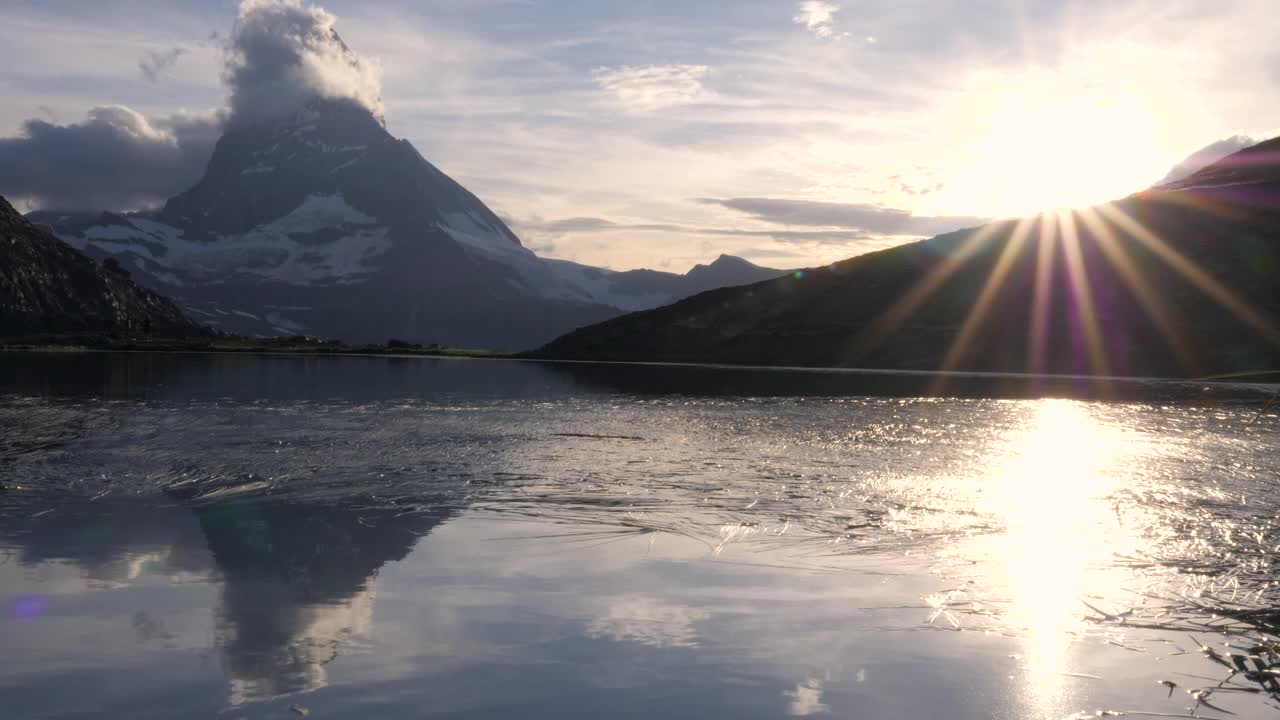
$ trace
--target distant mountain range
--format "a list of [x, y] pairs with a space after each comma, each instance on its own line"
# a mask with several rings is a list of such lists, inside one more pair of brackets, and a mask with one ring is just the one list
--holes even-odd
[[113, 262], [102, 265], [30, 223], [4, 199], [0, 197], [0, 337], [115, 334], [125, 336], [153, 333], [171, 338], [206, 335], [208, 331], [193, 322], [171, 301], [134, 283], [127, 272]]
[[618, 272], [535, 256], [486, 205], [423, 158], [407, 141], [394, 139], [369, 109], [346, 101], [315, 100], [286, 118], [232, 127], [219, 139], [203, 179], [155, 212], [126, 214], [37, 212], [28, 216], [73, 246], [99, 259], [113, 259], [143, 284], [176, 299], [196, 319], [222, 329], [250, 335], [312, 335], [358, 342], [382, 342], [392, 337], [409, 341], [514, 350], [536, 347], [569, 330], [633, 310], [656, 307], [710, 288], [753, 282], [783, 273], [728, 256], [683, 275], [650, 271]]
[[628, 315], [570, 333], [534, 354], [550, 358], [1148, 376], [1187, 376], [1280, 369], [1280, 142], [1278, 138], [1238, 152], [1185, 177], [1104, 206], [997, 223], [932, 238], [752, 285], [708, 292], [662, 308]]

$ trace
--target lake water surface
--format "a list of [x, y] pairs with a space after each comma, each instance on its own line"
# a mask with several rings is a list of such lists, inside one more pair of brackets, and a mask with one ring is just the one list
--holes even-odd
[[1280, 607], [1273, 563], [1280, 551], [1280, 421], [1264, 387], [1234, 389], [1196, 384], [1007, 379], [406, 358], [0, 353], [0, 716], [7, 718], [340, 718], [391, 717], [546, 718], [1069, 718], [1111, 713], [1271, 718], [1279, 707], [1270, 608]]

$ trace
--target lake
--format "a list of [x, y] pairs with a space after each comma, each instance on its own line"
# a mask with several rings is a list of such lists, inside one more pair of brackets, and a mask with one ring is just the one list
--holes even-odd
[[1141, 381], [924, 375], [377, 357], [57, 353], [0, 353], [0, 704], [5, 718], [667, 717], [1062, 718], [1121, 713], [1136, 716], [1271, 717], [1280, 705], [1275, 632], [1280, 598], [1273, 565], [1280, 551], [1280, 421], [1270, 387]]

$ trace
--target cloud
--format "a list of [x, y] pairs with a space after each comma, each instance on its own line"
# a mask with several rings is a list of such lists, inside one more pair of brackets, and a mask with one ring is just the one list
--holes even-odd
[[794, 250], [786, 250], [766, 248], [746, 248], [741, 250], [735, 251], [736, 255], [748, 260], [755, 259], [760, 260], [766, 263], [771, 260], [777, 258], [785, 258], [790, 259], [796, 256]]
[[704, 199], [699, 202], [720, 206], [745, 213], [757, 219], [783, 225], [845, 228], [877, 235], [916, 236], [932, 236], [964, 228], [985, 224], [989, 219], [972, 217], [952, 216], [927, 217], [914, 215], [908, 211], [867, 204], [850, 204], [765, 198], [735, 198], [731, 199]]
[[777, 229], [746, 229], [664, 223], [617, 223], [603, 218], [587, 217], [575, 217], [551, 221], [526, 220], [513, 223], [522, 235], [535, 238], [541, 242], [567, 235], [624, 232], [651, 232], [722, 237], [766, 238], [782, 243], [841, 245], [874, 239], [873, 235], [859, 230], [806, 230], [800, 231]]
[[228, 40], [224, 80], [229, 90], [230, 122], [234, 124], [258, 122], [289, 113], [315, 98], [349, 100], [367, 108], [381, 119], [383, 112], [381, 93], [381, 68], [378, 63], [355, 53], [343, 42], [334, 29], [336, 18], [321, 8], [302, 4], [299, 0], [242, 0], [238, 20]]
[[144, 78], [153, 83], [158, 82], [165, 71], [174, 66], [180, 57], [188, 52], [185, 48], [175, 47], [163, 51], [148, 50], [138, 62], [138, 67]]
[[0, 139], [0, 193], [22, 201], [28, 207], [71, 209], [129, 209], [156, 205], [177, 189], [195, 182], [203, 171], [224, 123], [221, 113], [180, 113], [152, 121], [126, 106], [95, 106], [80, 123], [61, 125], [37, 119], [26, 120], [20, 136]]
[[535, 227], [540, 231], [551, 234], [560, 235], [584, 232], [596, 232], [623, 229], [623, 227], [611, 221], [602, 218], [588, 217], [575, 217], [543, 222], [536, 221], [521, 223], [522, 227]]
[[797, 684], [794, 690], [784, 691], [783, 695], [788, 699], [788, 714], [797, 717], [804, 717], [826, 712], [829, 708], [822, 700], [824, 681], [815, 678], [811, 678]]
[[626, 108], [637, 111], [650, 111], [695, 102], [705, 91], [702, 80], [709, 70], [706, 65], [652, 65], [648, 66], [624, 66], [609, 68], [596, 68], [593, 72], [593, 77], [599, 88], [613, 94]]
[[[230, 109], [201, 113], [182, 112], [151, 120], [130, 107], [115, 105], [92, 107], [84, 121], [62, 125], [36, 118], [26, 120], [18, 137], [0, 138], [0, 192], [29, 208], [129, 210], [153, 206], [197, 182], [227, 122], [251, 122], [288, 113], [315, 97], [352, 100], [381, 116], [379, 65], [352, 52], [334, 32], [334, 17], [319, 7], [303, 5], [300, 0], [241, 0], [237, 24], [227, 39], [211, 34], [209, 42], [221, 44], [225, 54], [224, 75]], [[146, 52], [137, 63], [144, 78], [154, 83], [188, 51], [175, 46], [167, 50]]]
[[586, 628], [586, 635], [592, 638], [607, 639], [619, 642], [631, 642], [658, 648], [682, 648], [697, 647], [698, 639], [695, 624], [710, 617], [705, 611], [673, 604], [645, 596], [626, 596], [611, 599]]
[[799, 4], [797, 13], [792, 19], [794, 23], [804, 26], [817, 37], [825, 39], [847, 37], [848, 33], [836, 31], [834, 27], [835, 15], [841, 10], [838, 5], [820, 0], [806, 0]]
[[1243, 134], [1238, 134], [1231, 137], [1217, 141], [1195, 152], [1173, 167], [1170, 171], [1157, 185], [1172, 183], [1189, 177], [1201, 169], [1239, 151], [1256, 144], [1262, 141]]

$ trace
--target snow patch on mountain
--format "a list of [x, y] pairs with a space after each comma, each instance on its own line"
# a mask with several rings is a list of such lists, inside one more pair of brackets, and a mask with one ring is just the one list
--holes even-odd
[[119, 223], [90, 226], [80, 235], [63, 236], [65, 241], [83, 250], [92, 247], [107, 255], [134, 255], [134, 264], [160, 281], [177, 287], [193, 282], [219, 283], [238, 274], [276, 280], [295, 285], [308, 285], [326, 283], [351, 284], [377, 269], [374, 261], [392, 247], [387, 228], [378, 225], [376, 219], [350, 206], [340, 192], [329, 195], [310, 194], [297, 208], [277, 220], [258, 226], [246, 234], [221, 237], [210, 243], [185, 238], [184, 231], [144, 216], [126, 216]]
[[378, 221], [350, 206], [340, 192], [329, 195], [309, 195], [300, 206], [285, 216], [271, 223], [260, 226], [255, 232], [288, 234], [302, 232], [311, 232], [339, 225], [373, 225]]
[[629, 312], [653, 308], [671, 301], [672, 297], [668, 293], [657, 292], [638, 294], [621, 293], [616, 290], [610, 276], [615, 275], [616, 271], [584, 265], [561, 259], [543, 258], [542, 262], [554, 275], [559, 282], [578, 291], [574, 298], [614, 307]]
[[533, 252], [514, 242], [502, 229], [491, 224], [471, 210], [444, 213], [442, 222], [436, 223], [438, 227], [461, 245], [469, 250], [503, 261], [517, 260], [522, 261], [537, 259]]

